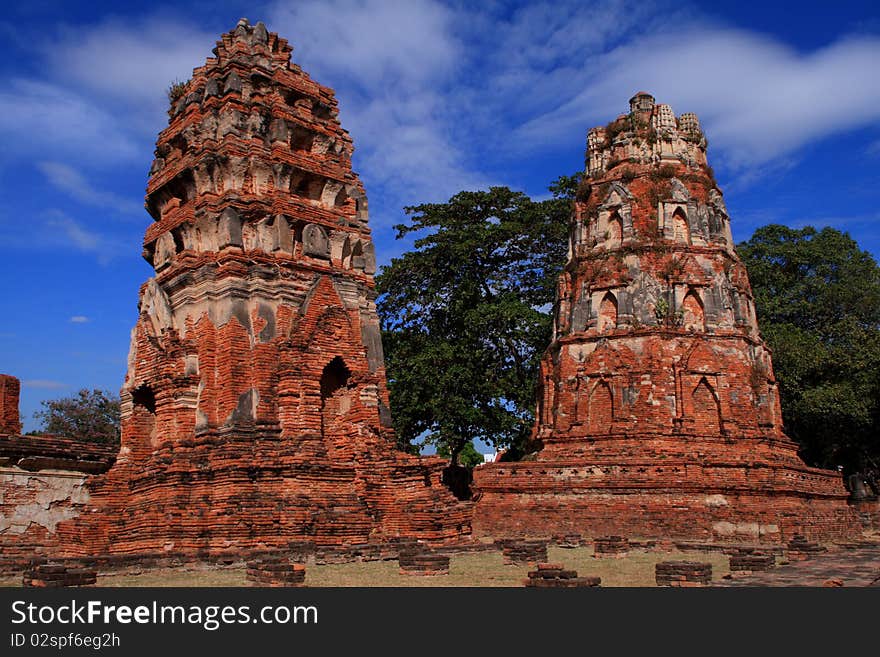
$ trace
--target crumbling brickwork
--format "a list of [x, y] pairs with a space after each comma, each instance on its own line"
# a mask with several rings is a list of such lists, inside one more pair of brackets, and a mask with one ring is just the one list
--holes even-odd
[[117, 449], [114, 445], [90, 444], [52, 436], [11, 436], [0, 436], [0, 573], [17, 572], [33, 558], [43, 555], [52, 555], [58, 552], [57, 526], [62, 522], [76, 518], [86, 509], [90, 498], [88, 488], [89, 475], [106, 471], [114, 461]]
[[454, 541], [469, 532], [470, 504], [457, 502], [441, 483], [442, 459], [421, 459], [396, 451], [391, 426], [373, 279], [376, 265], [363, 186], [351, 169], [352, 140], [338, 121], [333, 91], [316, 83], [290, 59], [292, 47], [260, 23], [254, 26], [243, 20], [218, 42], [213, 54], [173, 96], [168, 127], [159, 135], [145, 205], [156, 221], [147, 229], [142, 252], [157, 274], [140, 288], [139, 319], [132, 333], [127, 376], [122, 391], [122, 447], [115, 467], [89, 484], [94, 513], [58, 528], [69, 555], [162, 553], [205, 556], [285, 546], [293, 539], [313, 539], [318, 546], [350, 546], [411, 535], [433, 542]]
[[585, 178], [578, 191], [571, 222], [569, 259], [560, 278], [553, 340], [544, 357], [534, 439], [543, 447], [532, 462], [486, 464], [476, 469], [474, 483], [479, 496], [473, 528], [483, 534], [567, 534], [784, 541], [796, 533], [821, 539], [855, 533], [861, 528], [837, 473], [807, 467], [798, 457], [796, 445], [783, 433], [777, 386], [770, 354], [759, 333], [747, 272], [735, 252], [726, 205], [706, 161], [706, 142], [695, 114], [676, 115], [642, 91], [631, 100], [630, 113], [588, 133]]

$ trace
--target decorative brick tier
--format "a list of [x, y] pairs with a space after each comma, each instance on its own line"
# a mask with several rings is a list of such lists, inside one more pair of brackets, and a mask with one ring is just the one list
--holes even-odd
[[599, 587], [601, 583], [601, 578], [596, 576], [578, 577], [577, 572], [573, 570], [567, 570], [560, 564], [539, 563], [535, 571], [530, 571], [524, 585], [530, 588], [566, 588]]
[[657, 538], [784, 543], [797, 533], [818, 540], [859, 534], [870, 522], [871, 513], [856, 513], [847, 503], [847, 493], [838, 473], [808, 467], [798, 458], [797, 447], [783, 432], [777, 385], [770, 354], [759, 332], [747, 273], [735, 250], [727, 208], [706, 160], [706, 142], [695, 114], [677, 116], [643, 92], [631, 99], [630, 111], [605, 128], [594, 128], [588, 133], [585, 177], [576, 196], [571, 224], [569, 258], [559, 279], [554, 335], [542, 361], [532, 460], [486, 464], [475, 470], [476, 510], [473, 524], [476, 535], [613, 534]]
[[23, 587], [46, 588], [94, 586], [97, 580], [97, 571], [85, 568], [76, 568], [56, 564], [47, 563], [34, 565], [23, 573]]
[[685, 561], [668, 561], [655, 564], [655, 581], [658, 586], [677, 587], [694, 587], [710, 585], [712, 578], [712, 567], [710, 563], [704, 563]]
[[496, 542], [501, 548], [505, 565], [524, 565], [538, 563], [547, 561], [547, 542], [544, 540], [529, 540], [506, 539]]
[[277, 557], [279, 558], [263, 558], [246, 563], [246, 577], [249, 584], [262, 587], [298, 587], [305, 586], [306, 569], [305, 565], [298, 563], [292, 563], [289, 559]]
[[291, 58], [291, 46], [259, 23], [253, 27], [244, 19], [218, 42], [213, 54], [179, 90], [170, 110], [168, 127], [159, 135], [144, 204], [155, 221], [146, 230], [142, 253], [156, 272], [140, 289], [139, 318], [132, 332], [128, 369], [122, 391], [122, 447], [113, 469], [89, 482], [92, 511], [57, 527], [58, 542], [69, 556], [101, 554], [132, 555], [158, 553], [201, 557], [260, 549], [282, 551], [290, 540], [311, 540], [318, 546], [351, 552], [353, 546], [373, 546], [398, 536], [414, 536], [436, 544], [455, 542], [470, 533], [471, 503], [458, 502], [441, 483], [443, 460], [436, 457], [422, 459], [397, 450], [391, 425], [373, 277], [376, 266], [364, 187], [351, 168], [352, 139], [340, 125], [334, 91], [313, 81]]
[[627, 538], [619, 536], [607, 536], [603, 537], [599, 537], [594, 540], [594, 556], [601, 557], [601, 556], [620, 557], [627, 555], [630, 549], [630, 544]]

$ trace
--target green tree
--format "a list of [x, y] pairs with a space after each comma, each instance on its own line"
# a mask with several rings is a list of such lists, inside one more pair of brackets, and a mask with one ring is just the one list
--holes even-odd
[[761, 331], [772, 349], [786, 430], [802, 447], [802, 454], [809, 463], [824, 467], [843, 466], [845, 473], [862, 473], [875, 487], [880, 475], [880, 303], [880, 268], [869, 253], [861, 250], [849, 235], [828, 227], [821, 230], [809, 227], [799, 230], [773, 224], [757, 230], [750, 240], [737, 246], [749, 271]]
[[41, 402], [42, 410], [35, 412], [34, 417], [41, 422], [43, 432], [81, 441], [103, 443], [118, 443], [120, 438], [120, 403], [118, 397], [107, 391], [96, 389], [92, 390], [82, 389], [75, 396]]
[[414, 249], [395, 259], [377, 276], [378, 308], [382, 322], [388, 379], [395, 429], [403, 447], [420, 438], [448, 454], [454, 465], [474, 438], [501, 447], [522, 446], [531, 432], [539, 360], [551, 337], [553, 305], [558, 274], [565, 261], [571, 198], [577, 179], [559, 179], [552, 189], [554, 197], [541, 203], [504, 187], [455, 194], [447, 203], [422, 205], [406, 208], [410, 223], [396, 226], [398, 239], [417, 233]]

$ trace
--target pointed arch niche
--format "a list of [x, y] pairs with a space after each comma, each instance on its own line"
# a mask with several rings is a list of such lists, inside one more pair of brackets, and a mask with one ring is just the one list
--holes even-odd
[[705, 376], [702, 376], [692, 392], [692, 410], [695, 423], [695, 432], [701, 434], [715, 435], [721, 433], [722, 425], [721, 405], [716, 392]]
[[337, 356], [330, 361], [324, 368], [320, 380], [321, 408], [321, 434], [325, 437], [334, 433], [334, 429], [338, 422], [351, 410], [352, 394], [348, 387], [348, 383], [351, 373], [341, 357]]
[[600, 333], [612, 331], [616, 328], [618, 316], [618, 303], [614, 294], [610, 291], [605, 294], [600, 303], [598, 308], [597, 329]]
[[613, 396], [611, 387], [607, 381], [603, 380], [599, 380], [593, 387], [590, 394], [587, 424], [589, 433], [610, 433], [612, 425], [614, 411], [613, 404]]
[[685, 330], [705, 331], [705, 319], [703, 303], [699, 295], [696, 290], [690, 289], [685, 296], [682, 302], [682, 325]]
[[690, 244], [691, 242], [690, 232], [687, 215], [680, 205], [674, 210], [672, 217], [673, 238], [676, 242]]

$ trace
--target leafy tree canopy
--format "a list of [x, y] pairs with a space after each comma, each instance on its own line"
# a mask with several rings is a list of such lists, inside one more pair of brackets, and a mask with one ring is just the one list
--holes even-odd
[[92, 390], [82, 389], [75, 396], [41, 402], [43, 409], [34, 413], [34, 417], [41, 422], [43, 432], [81, 441], [103, 443], [118, 443], [120, 435], [120, 405], [118, 397], [107, 391], [96, 389]]
[[846, 472], [859, 472], [875, 483], [880, 475], [880, 291], [880, 268], [868, 252], [862, 251], [850, 236], [831, 228], [805, 228], [798, 230], [776, 224], [757, 229], [752, 238], [737, 248], [748, 269], [762, 333], [773, 351], [774, 366], [779, 380], [782, 409], [787, 432], [802, 445], [804, 457], [813, 464], [825, 467], [843, 466]]
[[388, 379], [395, 426], [399, 440], [406, 446], [418, 437], [448, 452], [454, 464], [471, 440], [479, 439], [497, 446], [522, 446], [529, 434], [533, 421], [538, 362], [551, 337], [553, 305], [558, 274], [565, 261], [571, 197], [577, 178], [562, 178], [554, 186], [552, 199], [540, 202], [504, 187], [455, 194], [447, 203], [421, 205], [406, 208], [410, 223], [396, 226], [398, 239], [416, 233], [414, 249], [395, 259], [377, 276], [378, 308], [382, 322]]

